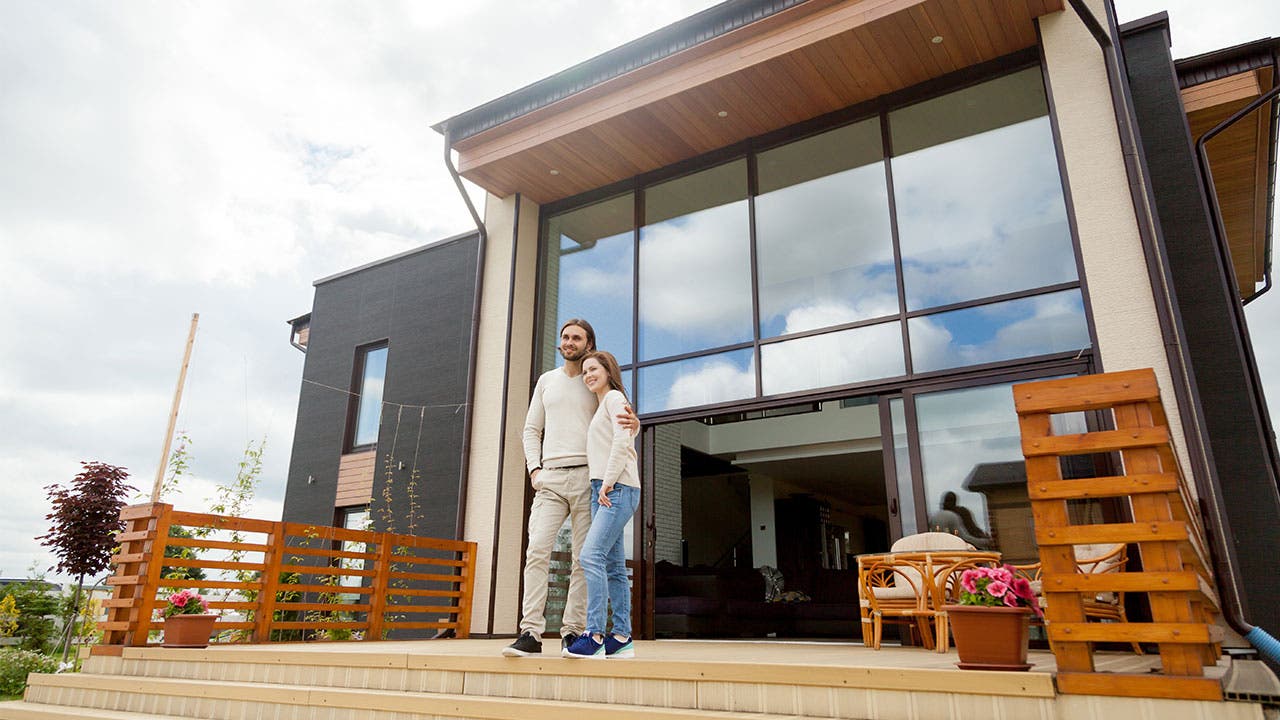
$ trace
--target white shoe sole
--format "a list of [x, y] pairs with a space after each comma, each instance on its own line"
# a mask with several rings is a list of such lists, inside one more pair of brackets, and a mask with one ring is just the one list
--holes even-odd
[[539, 653], [533, 653], [519, 650], [511, 647], [503, 648], [502, 655], [506, 657], [527, 657], [536, 654], [541, 654]]

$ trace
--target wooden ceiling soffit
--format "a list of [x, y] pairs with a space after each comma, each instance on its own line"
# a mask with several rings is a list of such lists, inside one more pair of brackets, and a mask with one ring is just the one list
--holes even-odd
[[540, 204], [568, 197], [889, 93], [1036, 45], [1035, 17], [1062, 10], [1063, 0], [812, 0], [593, 87], [456, 143], [461, 174], [499, 197], [519, 192]]
[[[1272, 135], [1272, 106], [1267, 104], [1225, 130], [1207, 143], [1211, 171], [1240, 295], [1245, 297], [1254, 294], [1256, 283], [1264, 281], [1268, 215], [1270, 146]], [[1201, 136], [1260, 96], [1263, 91], [1271, 87], [1273, 71], [1270, 67], [1236, 74], [1184, 89], [1182, 95], [1193, 141]]]

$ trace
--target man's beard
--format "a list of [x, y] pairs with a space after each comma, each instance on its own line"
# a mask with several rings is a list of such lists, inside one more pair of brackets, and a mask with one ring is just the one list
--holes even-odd
[[565, 361], [574, 362], [581, 360], [590, 351], [585, 348], [580, 348], [572, 355], [565, 351], [564, 347], [560, 347], [560, 352]]

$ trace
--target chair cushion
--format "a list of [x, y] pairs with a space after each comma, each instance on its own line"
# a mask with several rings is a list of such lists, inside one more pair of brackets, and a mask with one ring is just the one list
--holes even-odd
[[942, 532], [925, 532], [903, 537], [894, 543], [891, 549], [892, 552], [916, 552], [940, 550], [976, 550], [973, 546], [958, 536]]

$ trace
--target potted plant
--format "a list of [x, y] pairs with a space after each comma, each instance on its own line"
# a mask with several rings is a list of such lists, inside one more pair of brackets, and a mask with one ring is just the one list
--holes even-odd
[[164, 612], [164, 647], [177, 648], [202, 648], [207, 647], [217, 616], [208, 612], [208, 603], [199, 593], [189, 589], [184, 589], [170, 595]]
[[1043, 617], [1036, 597], [1028, 580], [1015, 575], [1013, 568], [1006, 566], [997, 568], [979, 567], [967, 569], [959, 576], [960, 604], [944, 606], [960, 660], [958, 666], [963, 669], [1027, 671], [1031, 666], [1027, 661], [1030, 618], [1033, 612], [1039, 617]]

